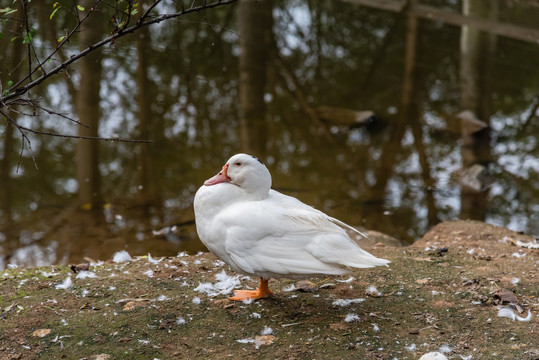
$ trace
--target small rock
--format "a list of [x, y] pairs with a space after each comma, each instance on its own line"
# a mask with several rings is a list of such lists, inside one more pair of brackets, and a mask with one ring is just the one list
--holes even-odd
[[437, 249], [429, 253], [429, 255], [442, 257], [444, 253], [448, 252], [449, 249], [447, 248], [439, 248], [441, 249]]
[[70, 266], [71, 270], [75, 273], [79, 272], [80, 271], [88, 271], [90, 267], [90, 263], [80, 263], [82, 264], [72, 265]]

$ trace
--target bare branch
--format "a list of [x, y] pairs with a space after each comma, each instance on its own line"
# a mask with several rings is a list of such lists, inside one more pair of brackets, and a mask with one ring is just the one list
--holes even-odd
[[121, 142], [134, 143], [153, 143], [153, 140], [145, 140], [129, 139], [121, 138], [115, 137], [117, 138], [96, 137], [84, 136], [72, 135], [60, 134], [44, 131], [35, 130], [18, 125], [19, 129], [30, 132], [34, 134], [51, 136], [56, 137], [76, 139], [92, 140], [99, 141]]
[[[117, 32], [98, 42], [89, 46], [88, 48], [75, 55], [73, 55], [68, 59], [59, 65], [35, 80], [22, 87], [18, 87], [29, 78], [28, 76], [21, 80], [9, 89], [14, 91], [4, 96], [0, 96], [0, 108], [12, 104], [11, 100], [24, 94], [34, 87], [40, 84], [48, 78], [66, 68], [74, 62], [85, 56], [96, 49], [112, 42], [116, 39], [134, 32], [140, 28], [185, 15], [221, 6], [230, 5], [238, 0], [218, 0], [212, 3], [184, 9], [178, 12], [168, 14], [164, 14], [155, 18], [140, 22], [138, 22], [134, 25], [123, 29], [119, 29]], [[31, 75], [35, 72], [52, 57], [61, 46], [68, 40], [65, 38], [54, 52], [31, 71]], [[69, 37], [77, 31], [81, 23], [89, 16], [90, 10], [74, 29], [70, 32]], [[98, 0], [95, 1], [94, 6], [100, 1]]]
[[[15, 106], [31, 107], [31, 109], [44, 111], [49, 114], [59, 116], [78, 125], [88, 127], [82, 123], [68, 116], [40, 106], [38, 99], [22, 99], [21, 96], [50, 77], [58, 73], [62, 70], [67, 70], [68, 66], [93, 51], [143, 27], [158, 23], [184, 15], [234, 3], [238, 0], [218, 0], [212, 3], [198, 6], [192, 5], [188, 10], [182, 7], [181, 11], [150, 18], [150, 14], [162, 0], [155, 0], [133, 26], [128, 27], [132, 8], [128, 8], [128, 18], [124, 25], [106, 38], [94, 44], [67, 59], [61, 52], [62, 47], [68, 42], [73, 35], [79, 31], [82, 23], [97, 9], [97, 4], [102, 0], [95, 0], [90, 8], [81, 18], [79, 11], [75, 10], [78, 21], [72, 30], [64, 36], [62, 40], [52, 52], [43, 60], [39, 59], [31, 41], [32, 34], [29, 26], [26, 2], [24, 6], [24, 13], [26, 28], [26, 36], [28, 56], [28, 74], [4, 92], [0, 82], [0, 113], [7, 121], [7, 127], [13, 126], [22, 136], [21, 149], [17, 166], [17, 173], [20, 167], [20, 161], [27, 145], [36, 169], [39, 168], [27, 133], [65, 138], [104, 141], [113, 141], [137, 143], [152, 143], [152, 140], [139, 140], [71, 135], [60, 134], [47, 131], [35, 130], [21, 125], [5, 111], [1, 110], [5, 108], [16, 113], [21, 113]], [[56, 53], [60, 53], [61, 63], [49, 71], [45, 71], [45, 65], [53, 58]], [[37, 79], [31, 78], [38, 72], [42, 73]], [[32, 64], [32, 54], [38, 63]]]
[[16, 127], [23, 136], [29, 146], [31, 151], [30, 142], [24, 131], [39, 135], [44, 135], [56, 137], [76, 139], [82, 139], [87, 140], [119, 142], [138, 143], [153, 143], [153, 140], [139, 140], [127, 139], [115, 137], [116, 138], [98, 137], [83, 136], [73, 135], [59, 134], [50, 132], [31, 129], [21, 125], [0, 109], [0, 114], [6, 117], [11, 124]]

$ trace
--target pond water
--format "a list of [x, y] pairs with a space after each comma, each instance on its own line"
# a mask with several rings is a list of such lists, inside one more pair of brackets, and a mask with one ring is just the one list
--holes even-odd
[[[476, 61], [464, 57], [462, 28], [437, 19], [377, 9], [346, 2], [289, 0], [272, 3], [272, 39], [266, 53], [263, 105], [263, 132], [247, 132], [273, 177], [274, 187], [350, 224], [386, 233], [412, 244], [439, 221], [474, 218], [539, 237], [539, 188], [538, 173], [539, 39], [527, 41], [500, 34], [483, 37], [490, 50], [475, 52]], [[182, 251], [195, 252], [205, 250], [195, 234], [192, 196], [203, 181], [216, 173], [230, 156], [243, 150], [240, 93], [239, 57], [242, 52], [235, 4], [150, 27], [151, 41], [145, 41], [151, 115], [150, 140], [152, 203], [140, 204], [140, 143], [99, 142], [102, 207], [81, 211], [77, 206], [75, 140], [29, 134], [38, 171], [28, 150], [12, 162], [9, 203], [11, 221], [6, 220], [6, 202], [2, 206], [0, 242], [0, 269], [10, 264], [30, 266], [79, 262], [86, 258], [109, 260], [115, 251], [126, 249], [132, 255], [172, 256]], [[120, 39], [104, 50], [99, 136], [137, 139], [137, 48], [133, 37]], [[498, 2], [497, 21], [527, 27], [536, 32], [539, 9], [533, 2]], [[35, 92], [50, 109], [76, 116], [65, 80], [58, 75]], [[20, 124], [45, 131], [75, 134], [77, 126], [54, 115], [42, 114], [38, 118], [21, 116]], [[471, 110], [479, 120], [470, 123], [490, 126], [465, 137], [460, 127], [463, 110]], [[460, 13], [461, 1], [426, 1], [421, 3], [454, 14]], [[469, 174], [476, 170], [480, 175], [467, 177], [480, 185], [477, 190], [462, 185], [463, 173]], [[474, 69], [462, 71], [468, 61]], [[76, 66], [71, 77], [78, 82]], [[52, 48], [43, 42], [43, 51]]]

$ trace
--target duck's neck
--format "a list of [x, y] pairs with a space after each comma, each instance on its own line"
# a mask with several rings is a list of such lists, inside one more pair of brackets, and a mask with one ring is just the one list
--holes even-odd
[[203, 211], [205, 215], [211, 217], [225, 208], [235, 203], [243, 201], [253, 201], [262, 200], [268, 197], [268, 192], [259, 191], [257, 192], [249, 193], [233, 183], [221, 183], [211, 186], [204, 186], [200, 188], [196, 195], [195, 208], [195, 212]]

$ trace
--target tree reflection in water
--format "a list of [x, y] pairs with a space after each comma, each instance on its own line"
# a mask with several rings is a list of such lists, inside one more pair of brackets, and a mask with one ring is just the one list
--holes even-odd
[[[215, 173], [232, 153], [248, 150], [265, 159], [273, 175], [274, 187], [349, 223], [387, 233], [411, 243], [438, 221], [473, 217], [539, 236], [537, 209], [539, 164], [537, 160], [538, 44], [499, 36], [491, 51], [474, 54], [479, 60], [466, 58], [461, 51], [467, 40], [458, 27], [422, 19], [410, 13], [393, 13], [344, 2], [293, 1], [265, 2], [268, 11], [250, 11], [241, 3], [155, 26], [104, 49], [100, 95], [99, 135], [153, 139], [151, 145], [115, 142], [99, 142], [100, 201], [87, 210], [77, 206], [75, 140], [31, 136], [32, 145], [39, 171], [34, 170], [31, 157], [24, 155], [17, 166], [16, 151], [22, 145], [2, 123], [2, 213], [0, 240], [3, 268], [8, 264], [40, 265], [81, 261], [85, 257], [102, 260], [125, 248], [133, 255], [174, 255], [180, 251], [204, 251], [193, 228], [192, 197], [204, 180]], [[462, 134], [457, 115], [471, 109], [478, 118], [490, 124], [490, 135], [475, 144], [488, 151], [488, 161], [468, 159], [468, 141]], [[66, 80], [58, 76], [38, 90], [45, 104], [59, 112], [76, 113]], [[490, 187], [471, 193], [460, 188], [459, 169], [481, 162], [489, 172]], [[77, 126], [43, 114], [38, 119], [22, 117], [20, 121], [47, 131], [76, 134]], [[532, 5], [500, 3], [504, 22], [523, 23], [519, 17], [539, 10]], [[475, 91], [466, 70], [490, 71], [490, 83]], [[271, 23], [266, 14], [273, 14], [273, 31], [261, 31], [258, 37], [249, 32], [258, 23]], [[462, 12], [451, 1], [427, 2], [456, 13]], [[466, 90], [483, 98], [481, 104], [470, 104]], [[375, 117], [362, 117], [364, 109], [374, 112]], [[490, 53], [488, 66], [477, 65]], [[0, 55], [2, 67], [13, 67]], [[489, 111], [484, 112], [484, 101], [489, 102]], [[81, 80], [74, 68], [74, 82]]]

